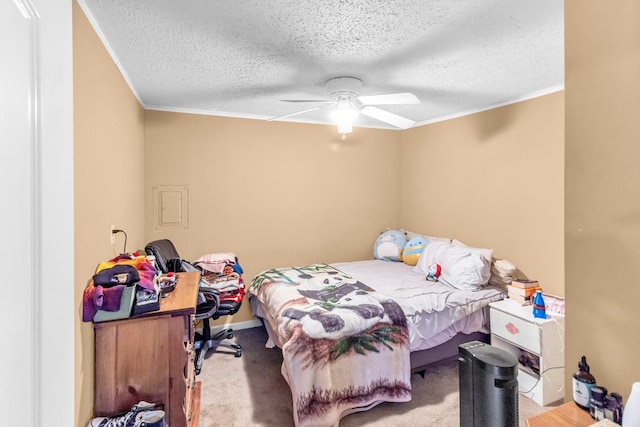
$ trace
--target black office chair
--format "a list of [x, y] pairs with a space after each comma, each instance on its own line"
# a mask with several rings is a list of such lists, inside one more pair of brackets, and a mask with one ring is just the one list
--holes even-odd
[[234, 338], [233, 330], [229, 328], [223, 329], [212, 336], [209, 319], [216, 319], [223, 315], [233, 315], [240, 309], [241, 302], [231, 302], [221, 301], [215, 313], [211, 316], [207, 317], [203, 317], [203, 330], [202, 334], [196, 333], [195, 341], [197, 352], [195, 367], [196, 375], [200, 372], [204, 360], [209, 351], [218, 349], [218, 347], [223, 347], [231, 349], [236, 357], [241, 357], [242, 353], [242, 346], [234, 342], [225, 341]]
[[[196, 332], [195, 341], [196, 355], [195, 368], [196, 374], [200, 373], [204, 359], [209, 351], [222, 347], [231, 348], [234, 352], [235, 357], [241, 357], [243, 348], [237, 343], [224, 341], [233, 338], [233, 330], [228, 328], [218, 332], [212, 336], [209, 319], [217, 319], [221, 316], [236, 314], [241, 305], [241, 301], [225, 301], [220, 299], [220, 292], [216, 289], [208, 287], [201, 280], [195, 318], [203, 321], [203, 330], [202, 334]], [[203, 272], [199, 268], [181, 258], [172, 242], [167, 239], [161, 239], [148, 243], [145, 247], [145, 253], [155, 256], [156, 265], [162, 273], [191, 271]]]

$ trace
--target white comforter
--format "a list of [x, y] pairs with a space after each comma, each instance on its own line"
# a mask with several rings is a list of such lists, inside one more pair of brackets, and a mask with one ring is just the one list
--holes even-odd
[[365, 260], [363, 261], [332, 263], [331, 265], [382, 293], [389, 295], [401, 306], [407, 318], [411, 351], [426, 349], [441, 344], [459, 332], [469, 333], [483, 330], [486, 323], [485, 308], [489, 303], [504, 298], [504, 293], [501, 288], [489, 285], [475, 291], [458, 290], [442, 283], [427, 281], [424, 275], [414, 272], [413, 267], [402, 262], [375, 260]]

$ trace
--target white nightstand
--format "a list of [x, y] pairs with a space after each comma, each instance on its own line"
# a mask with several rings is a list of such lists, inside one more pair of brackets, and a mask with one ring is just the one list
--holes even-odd
[[543, 319], [534, 318], [532, 314], [532, 306], [521, 306], [519, 303], [507, 299], [490, 304], [491, 338], [491, 345], [506, 350], [519, 358], [524, 349], [539, 359], [540, 375], [523, 365], [519, 363], [518, 381], [519, 391], [539, 404], [545, 406], [560, 399], [564, 398], [564, 317], [560, 316]]

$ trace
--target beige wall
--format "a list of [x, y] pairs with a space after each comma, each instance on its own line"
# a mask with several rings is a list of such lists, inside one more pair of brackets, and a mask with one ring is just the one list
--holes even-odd
[[545, 292], [562, 296], [564, 292], [563, 200], [564, 136], [564, 92], [558, 92], [531, 100], [447, 121], [408, 130], [402, 133], [401, 175], [401, 225], [407, 229], [429, 235], [455, 238], [469, 245], [494, 249], [494, 257], [508, 259], [521, 270], [521, 275], [539, 280]]
[[74, 121], [74, 197], [75, 249], [74, 272], [75, 282], [74, 305], [77, 311], [75, 352], [75, 375], [76, 427], [85, 426], [93, 413], [94, 391], [94, 340], [92, 323], [81, 322], [82, 293], [98, 262], [112, 258], [116, 254], [122, 252], [124, 242], [120, 234], [113, 249], [110, 243], [110, 224], [126, 231], [128, 236], [127, 250], [135, 248], [143, 242], [144, 224], [144, 159], [144, 144], [143, 111], [76, 2], [73, 3]]
[[[334, 126], [283, 123], [188, 114], [147, 111], [145, 115], [145, 161], [146, 239], [170, 238], [185, 259], [193, 260], [203, 254], [219, 252], [234, 252], [239, 258], [247, 281], [261, 270], [272, 267], [371, 258], [375, 236], [386, 227], [399, 227], [400, 196], [397, 190], [399, 183], [400, 134], [394, 131], [357, 129], [343, 141], [339, 138]], [[158, 185], [185, 185], [189, 187], [189, 214], [187, 230], [177, 228], [155, 230], [154, 225], [152, 188]], [[254, 319], [247, 303], [231, 321], [236, 322]]]
[[565, 2], [566, 94], [566, 163], [565, 167], [566, 215], [565, 227], [567, 316], [566, 323], [566, 362], [568, 374], [576, 371], [580, 356], [585, 355], [597, 382], [627, 398], [633, 381], [640, 381], [638, 362], [640, 347], [637, 330], [640, 323], [635, 315], [640, 301], [640, 262], [640, 90], [640, 4], [635, 0], [621, 0], [613, 3], [593, 0], [570, 0]]

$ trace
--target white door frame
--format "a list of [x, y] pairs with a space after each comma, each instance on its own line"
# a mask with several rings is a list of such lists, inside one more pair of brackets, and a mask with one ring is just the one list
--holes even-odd
[[0, 426], [74, 426], [74, 322], [78, 311], [74, 306], [73, 146], [72, 0], [0, 0], [0, 184], [3, 188], [0, 215], [3, 227], [0, 255], [5, 262], [2, 275], [0, 299], [0, 346]]

